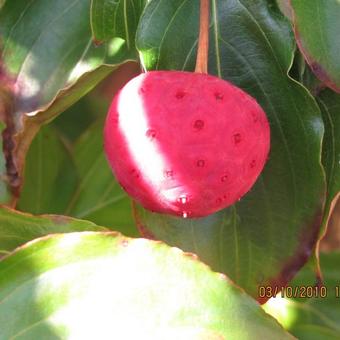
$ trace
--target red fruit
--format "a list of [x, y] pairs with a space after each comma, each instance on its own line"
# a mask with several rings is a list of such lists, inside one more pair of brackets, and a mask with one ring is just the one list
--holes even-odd
[[129, 81], [113, 100], [106, 121], [104, 134], [106, 155], [118, 180], [126, 191], [146, 208], [156, 212], [168, 213], [185, 217], [200, 217], [213, 213], [234, 203], [251, 188], [262, 170], [268, 155], [270, 143], [270, 133], [269, 126], [265, 113], [253, 98], [232, 84], [216, 77], [204, 74], [173, 71], [154, 71], [142, 74]]

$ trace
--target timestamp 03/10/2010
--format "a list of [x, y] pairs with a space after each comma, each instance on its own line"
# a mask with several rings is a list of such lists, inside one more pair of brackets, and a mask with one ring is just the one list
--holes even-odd
[[340, 298], [340, 285], [331, 288], [324, 286], [299, 285], [295, 286], [264, 286], [258, 286], [258, 298], [273, 298], [277, 297], [286, 298], [325, 298], [329, 297]]

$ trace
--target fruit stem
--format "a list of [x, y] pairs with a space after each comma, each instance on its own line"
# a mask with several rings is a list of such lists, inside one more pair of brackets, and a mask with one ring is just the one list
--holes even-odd
[[203, 73], [208, 74], [208, 59], [209, 37], [209, 23], [210, 11], [209, 7], [210, 3], [210, 0], [200, 0], [200, 17], [199, 32], [199, 36], [197, 56], [196, 63], [195, 72], [199, 73]]

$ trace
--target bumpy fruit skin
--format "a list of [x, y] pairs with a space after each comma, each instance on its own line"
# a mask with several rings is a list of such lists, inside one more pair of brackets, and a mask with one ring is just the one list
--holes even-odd
[[263, 168], [267, 158], [270, 146], [270, 129], [265, 113], [253, 98], [237, 87], [216, 77], [204, 74], [174, 71], [152, 71], [140, 75], [129, 81], [115, 97], [109, 110], [104, 131], [104, 144], [106, 155], [116, 177], [127, 193], [146, 208], [152, 211], [188, 217], [202, 217], [229, 206], [250, 190]]

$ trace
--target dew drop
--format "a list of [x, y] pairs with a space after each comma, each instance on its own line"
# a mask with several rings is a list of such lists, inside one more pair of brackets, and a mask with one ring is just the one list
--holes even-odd
[[185, 96], [185, 92], [180, 90], [178, 92], [177, 90], [176, 97], [177, 99], [181, 99]]
[[184, 210], [182, 214], [183, 218], [187, 218], [188, 217], [188, 213], [185, 211]]
[[196, 162], [196, 166], [199, 167], [204, 167], [205, 165], [205, 161], [203, 160], [199, 160]]
[[186, 204], [188, 200], [186, 196], [184, 195], [183, 195], [178, 198], [178, 202], [182, 204]]
[[256, 159], [252, 160], [250, 164], [250, 168], [254, 168], [256, 165], [256, 160], [254, 160]]
[[202, 120], [196, 120], [194, 123], [194, 128], [198, 130], [199, 130], [203, 129], [204, 125], [204, 121]]
[[215, 92], [215, 95], [214, 93], [216, 100], [223, 100], [224, 97], [223, 94], [222, 94], [219, 92]]
[[241, 134], [239, 133], [237, 133], [233, 135], [234, 143], [236, 145], [240, 143], [242, 139]]
[[228, 180], [228, 176], [226, 175], [225, 175], [221, 177], [221, 181], [224, 182], [226, 182]]
[[156, 131], [153, 129], [148, 129], [146, 132], [146, 136], [151, 139], [154, 139], [156, 136]]

